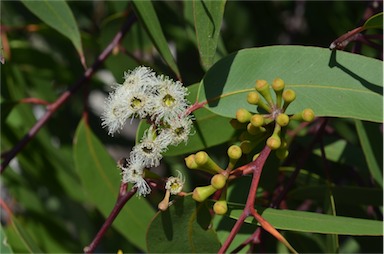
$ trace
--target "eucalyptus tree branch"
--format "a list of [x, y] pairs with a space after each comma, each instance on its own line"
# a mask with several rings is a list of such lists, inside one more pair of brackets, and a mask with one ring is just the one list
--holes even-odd
[[97, 58], [90, 68], [86, 69], [82, 76], [67, 90], [54, 102], [47, 106], [47, 110], [45, 113], [35, 124], [28, 132], [10, 151], [6, 152], [3, 156], [4, 158], [1, 164], [0, 173], [4, 171], [10, 162], [29, 142], [38, 132], [58, 109], [82, 86], [93, 76], [95, 72], [107, 58], [129, 30], [134, 22], [136, 21], [136, 16], [132, 13], [127, 19], [124, 23], [121, 28], [109, 44]]

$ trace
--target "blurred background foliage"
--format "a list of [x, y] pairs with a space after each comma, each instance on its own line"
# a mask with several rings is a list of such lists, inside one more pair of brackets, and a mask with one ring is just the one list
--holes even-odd
[[[105, 61], [102, 67], [90, 80], [88, 86], [77, 93], [61, 108], [53, 116], [10, 165], [1, 177], [1, 197], [15, 216], [19, 219], [20, 225], [33, 239], [41, 252], [79, 252], [91, 241], [105, 219], [84, 196], [78, 175], [75, 171], [72, 147], [75, 132], [84, 110], [88, 110], [90, 127], [116, 160], [126, 155], [134, 144], [136, 122], [125, 128], [119, 138], [111, 138], [101, 126], [100, 114], [104, 99], [113, 82], [122, 83], [123, 72], [141, 65], [148, 65], [158, 72], [175, 77], [170, 68], [164, 63], [154, 47], [146, 31], [140, 23], [136, 22], [121, 43], [121, 47]], [[6, 63], [1, 65], [1, 149], [3, 153], [13, 147], [29, 130], [45, 111], [45, 106], [19, 103], [22, 98], [38, 98], [51, 103], [83, 74], [84, 70], [75, 49], [68, 39], [42, 22], [19, 1], [1, 1], [2, 54]], [[217, 59], [242, 48], [289, 44], [325, 47], [342, 34], [362, 24], [365, 10], [373, 2], [365, 1], [228, 1], [226, 5], [217, 55]], [[179, 68], [183, 83], [187, 86], [200, 82], [204, 74], [200, 59], [190, 14], [185, 7], [191, 3], [183, 1], [154, 1], [154, 5], [164, 33]], [[98, 55], [109, 43], [119, 29], [131, 7], [128, 1], [68, 1], [80, 30], [87, 65], [91, 65]], [[366, 167], [353, 121], [348, 120], [332, 119], [330, 123], [334, 132], [328, 139], [341, 139], [351, 144], [352, 150], [345, 162], [332, 161], [331, 168], [337, 168], [334, 176], [340, 182], [363, 186], [372, 186], [368, 172], [362, 169]], [[342, 237], [342, 252], [382, 252], [382, 237]], [[130, 243], [115, 229], [111, 228], [96, 251], [103, 252], [115, 252], [119, 249], [129, 252], [141, 252], [137, 245]], [[380, 212], [374, 211], [368, 216], [365, 208], [357, 209], [344, 206], [337, 214], [355, 217], [381, 219], [376, 217]], [[169, 157], [159, 171], [165, 172], [182, 166], [183, 158]], [[310, 170], [322, 175], [322, 158], [315, 154], [310, 159]], [[225, 149], [225, 145], [208, 149], [217, 160], [225, 165], [225, 160], [218, 151]], [[8, 232], [11, 213], [2, 209], [1, 219], [3, 228]], [[300, 150], [309, 141], [302, 132], [294, 149]], [[371, 57], [380, 57], [377, 51], [364, 47], [361, 54]], [[291, 239], [306, 239], [307, 234], [291, 232], [286, 238]], [[155, 207], [160, 196], [155, 195], [149, 199]], [[382, 148], [378, 147], [376, 156], [382, 159]], [[373, 129], [382, 137], [376, 123]], [[13, 246], [13, 252], [26, 251]], [[313, 237], [307, 241], [316, 241]]]

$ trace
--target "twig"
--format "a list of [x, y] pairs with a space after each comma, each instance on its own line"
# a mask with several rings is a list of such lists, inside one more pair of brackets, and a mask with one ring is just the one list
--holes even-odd
[[79, 89], [83, 84], [87, 82], [110, 54], [122, 39], [136, 20], [136, 16], [132, 14], [128, 18], [120, 30], [115, 36], [111, 42], [97, 58], [91, 67], [86, 70], [81, 78], [80, 78], [66, 91], [54, 102], [48, 106], [46, 112], [35, 124], [21, 140], [10, 151], [5, 153], [5, 157], [1, 165], [0, 169], [0, 173], [4, 173], [3, 172], [10, 162], [29, 142], [38, 132], [57, 110]]
[[136, 193], [137, 189], [138, 188], [133, 188], [128, 192], [127, 193], [127, 188], [128, 184], [126, 183], [121, 183], [119, 194], [117, 200], [113, 209], [109, 215], [91, 243], [83, 249], [84, 253], [93, 253], [95, 249], [98, 245], [108, 229], [112, 224], [115, 219], [120, 212], [121, 210], [131, 197]]

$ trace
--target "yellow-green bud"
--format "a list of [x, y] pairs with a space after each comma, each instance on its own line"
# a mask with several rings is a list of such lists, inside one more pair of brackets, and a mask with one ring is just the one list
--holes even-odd
[[265, 98], [269, 105], [273, 105], [273, 101], [270, 93], [269, 86], [269, 85], [266, 80], [257, 80], [256, 83], [255, 89]]
[[230, 159], [239, 160], [237, 159], [241, 158], [242, 154], [242, 150], [241, 150], [240, 146], [236, 145], [233, 145], [228, 148], [227, 153]]
[[256, 92], [249, 92], [247, 95], [247, 101], [248, 103], [253, 105], [257, 105], [260, 100], [259, 94]]
[[264, 118], [263, 116], [259, 114], [256, 114], [252, 116], [250, 120], [251, 124], [256, 127], [258, 127], [263, 126], [265, 121], [264, 122]]
[[285, 90], [282, 94], [282, 97], [284, 101], [283, 107], [283, 111], [285, 111], [291, 102], [293, 102], [296, 98], [296, 94], [293, 90], [289, 89]]
[[228, 210], [228, 208], [226, 200], [218, 200], [220, 201], [216, 201], [213, 207], [213, 212], [214, 210], [215, 214], [220, 215], [224, 215]]
[[313, 121], [315, 117], [314, 113], [312, 109], [305, 109], [301, 112], [297, 113], [292, 116], [291, 117], [292, 120], [304, 121], [309, 122]]
[[195, 156], [196, 155], [192, 154], [191, 155], [185, 158], [185, 162], [186, 166], [190, 169], [197, 169], [198, 167], [197, 163], [195, 161]]
[[195, 200], [199, 202], [203, 202], [205, 200], [215, 192], [218, 190], [211, 185], [207, 185], [209, 186], [196, 187], [193, 192], [192, 197]]
[[306, 108], [308, 109], [304, 109], [302, 113], [302, 117], [304, 121], [309, 122], [313, 121], [315, 117], [315, 115], [312, 109]]
[[211, 184], [214, 188], [219, 189], [221, 189], [225, 187], [227, 179], [228, 178], [224, 176], [224, 175], [219, 173], [219, 174], [214, 175], [211, 179]]
[[282, 95], [283, 98], [285, 102], [290, 103], [296, 99], [296, 94], [293, 90], [289, 89], [288, 89], [284, 91]]
[[273, 82], [272, 87], [275, 92], [276, 96], [276, 104], [278, 108], [280, 108], [282, 103], [282, 94], [285, 87], [285, 85], [283, 80], [279, 78], [275, 78]]
[[198, 166], [199, 167], [203, 168], [211, 173], [218, 173], [222, 171], [223, 171], [209, 156], [206, 152], [202, 151], [201, 151], [195, 154], [195, 161]]
[[288, 115], [283, 113], [281, 113], [277, 116], [276, 121], [276, 123], [283, 127], [288, 125], [289, 124], [289, 120], [290, 120]]
[[243, 108], [241, 108], [236, 111], [236, 118], [240, 123], [244, 123], [249, 122], [250, 118], [251, 120], [252, 115], [249, 111]]
[[275, 92], [279, 92], [284, 90], [285, 86], [285, 85], [284, 81], [280, 78], [276, 78], [273, 80], [272, 87]]
[[274, 134], [272, 136], [267, 139], [267, 143], [266, 143], [268, 147], [272, 150], [274, 150], [278, 149], [281, 145], [281, 140], [279, 136]]

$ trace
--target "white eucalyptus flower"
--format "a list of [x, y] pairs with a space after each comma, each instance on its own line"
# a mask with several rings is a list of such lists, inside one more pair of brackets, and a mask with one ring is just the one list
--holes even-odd
[[145, 182], [144, 175], [144, 166], [141, 162], [141, 161], [137, 160], [133, 159], [135, 160], [130, 160], [127, 167], [123, 167], [122, 170], [123, 177], [122, 181], [125, 183], [130, 183], [134, 184], [133, 187], [137, 187], [137, 195], [140, 196], [144, 196], [150, 193], [151, 189], [146, 181]]
[[173, 195], [176, 195], [182, 191], [185, 181], [184, 177], [183, 176], [179, 170], [178, 172], [178, 176], [176, 177], [169, 177], [166, 183], [165, 188], [167, 190]]

